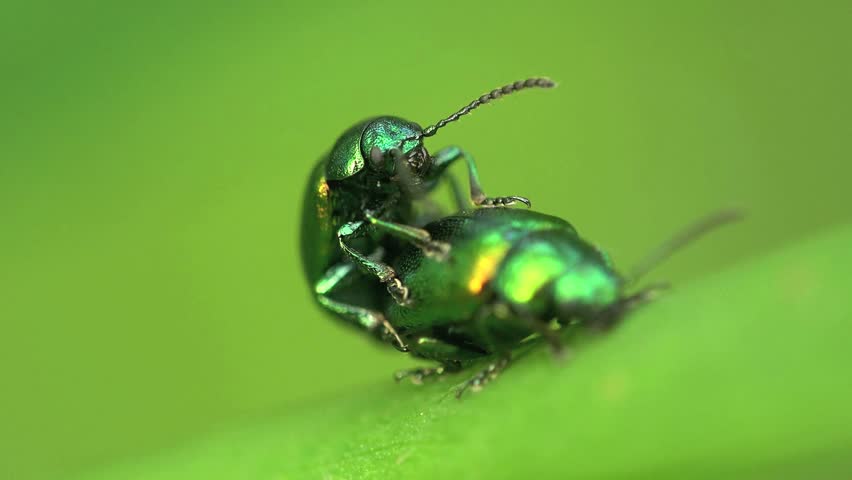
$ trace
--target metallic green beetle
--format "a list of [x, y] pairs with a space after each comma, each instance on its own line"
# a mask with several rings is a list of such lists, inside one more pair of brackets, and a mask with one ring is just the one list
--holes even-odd
[[[469, 174], [470, 200], [474, 206], [506, 206], [519, 202], [530, 206], [527, 198], [516, 196], [488, 198], [481, 188], [475, 164], [471, 156], [459, 147], [448, 147], [431, 156], [423, 144], [423, 139], [434, 135], [439, 129], [484, 104], [522, 89], [555, 86], [552, 81], [542, 78], [533, 78], [504, 86], [481, 96], [452, 115], [425, 129], [416, 124], [397, 117], [385, 116], [368, 119], [355, 125], [342, 134], [328, 154], [320, 160], [311, 174], [304, 198], [301, 231], [301, 255], [306, 276], [320, 305], [344, 320], [355, 325], [404, 350], [408, 347], [379, 310], [384, 299], [377, 292], [376, 285], [383, 284], [396, 303], [403, 305], [408, 302], [408, 288], [383, 258], [388, 258], [403, 243], [412, 244], [429, 257], [440, 259], [446, 256], [449, 245], [431, 238], [429, 232], [417, 227], [425, 222], [418, 216], [415, 201], [422, 199], [444, 178], [453, 179], [444, 173], [454, 161], [461, 159], [466, 162]], [[456, 194], [460, 209], [470, 206]], [[439, 218], [436, 213], [426, 218]]]
[[438, 262], [414, 248], [405, 248], [392, 263], [399, 276], [411, 289], [411, 306], [387, 302], [385, 316], [407, 344], [413, 356], [438, 361], [441, 366], [401, 372], [396, 379], [408, 376], [417, 384], [426, 377], [461, 369], [470, 362], [489, 357], [496, 360], [457, 389], [458, 397], [468, 388], [478, 389], [497, 376], [508, 363], [512, 352], [523, 340], [536, 335], [548, 342], [556, 353], [562, 352], [560, 336], [555, 329], [573, 323], [604, 330], [613, 326], [627, 311], [652, 297], [662, 287], [657, 285], [629, 293], [631, 284], [672, 252], [707, 231], [737, 218], [736, 212], [722, 212], [703, 220], [665, 244], [628, 276], [621, 275], [604, 252], [582, 238], [568, 222], [552, 216], [525, 210], [490, 210], [465, 211], [429, 224], [425, 228], [435, 240], [450, 243], [452, 249], [446, 261]]

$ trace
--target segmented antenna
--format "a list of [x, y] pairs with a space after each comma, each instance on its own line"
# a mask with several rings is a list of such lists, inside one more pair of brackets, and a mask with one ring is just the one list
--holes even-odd
[[654, 250], [637, 265], [626, 279], [628, 284], [634, 283], [674, 253], [707, 233], [725, 225], [741, 220], [745, 216], [741, 210], [723, 210], [710, 215], [699, 220], [674, 236]]
[[524, 80], [520, 80], [515, 82], [493, 90], [481, 96], [448, 117], [426, 128], [420, 133], [407, 138], [405, 141], [412, 140], [420, 140], [421, 138], [433, 136], [437, 131], [446, 125], [455, 121], [479, 107], [492, 101], [524, 89], [531, 88], [550, 88], [556, 86], [556, 83], [547, 78], [539, 77], [535, 77]]

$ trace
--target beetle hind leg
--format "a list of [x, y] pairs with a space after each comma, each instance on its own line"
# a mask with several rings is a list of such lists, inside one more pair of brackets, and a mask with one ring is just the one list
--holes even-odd
[[532, 204], [526, 197], [518, 196], [488, 197], [482, 188], [476, 164], [471, 154], [458, 147], [451, 146], [440, 150], [433, 156], [434, 162], [431, 175], [435, 177], [442, 175], [451, 164], [460, 159], [466, 163], [468, 170], [470, 193], [470, 200], [474, 206], [481, 207], [503, 207], [513, 205], [517, 203], [522, 203], [528, 207]]

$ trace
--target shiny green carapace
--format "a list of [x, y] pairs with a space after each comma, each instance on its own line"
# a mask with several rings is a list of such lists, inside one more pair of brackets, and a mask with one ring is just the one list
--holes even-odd
[[419, 382], [425, 377], [461, 369], [470, 361], [495, 356], [495, 362], [471, 379], [468, 386], [479, 388], [508, 363], [512, 350], [528, 337], [538, 335], [550, 341], [555, 351], [561, 351], [561, 344], [555, 328], [576, 320], [613, 318], [622, 305], [622, 278], [613, 268], [607, 256], [579, 236], [573, 226], [559, 218], [526, 210], [482, 209], [464, 212], [433, 222], [425, 227], [434, 239], [448, 243], [452, 249], [444, 261], [431, 258], [415, 248], [404, 249], [392, 264], [401, 279], [411, 290], [411, 300], [409, 306], [387, 302], [386, 317], [408, 345], [413, 355], [439, 362], [439, 367], [414, 370], [400, 374]]
[[412, 292], [409, 305], [386, 302], [386, 317], [415, 356], [437, 361], [438, 367], [417, 369], [399, 373], [398, 378], [409, 377], [417, 383], [426, 377], [459, 370], [472, 361], [489, 358], [494, 361], [456, 390], [459, 396], [468, 388], [478, 389], [495, 377], [508, 363], [514, 350], [526, 339], [544, 339], [558, 355], [562, 352], [561, 329], [572, 323], [602, 331], [611, 328], [630, 309], [649, 299], [661, 286], [653, 286], [630, 293], [629, 287], [641, 274], [675, 250], [711, 228], [737, 218], [734, 212], [723, 212], [700, 222], [655, 252], [628, 277], [618, 273], [605, 253], [578, 235], [573, 226], [559, 218], [526, 210], [482, 209], [463, 212], [436, 221], [424, 227], [435, 240], [448, 243], [452, 248], [445, 259], [430, 258], [417, 248], [405, 248], [391, 264]]

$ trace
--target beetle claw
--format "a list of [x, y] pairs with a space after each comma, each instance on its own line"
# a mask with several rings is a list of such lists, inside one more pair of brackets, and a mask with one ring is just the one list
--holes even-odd
[[394, 378], [397, 383], [401, 382], [403, 379], [408, 378], [414, 385], [420, 385], [424, 383], [424, 379], [436, 377], [442, 375], [447, 371], [445, 367], [440, 366], [438, 367], [418, 368], [399, 371], [394, 374]]
[[393, 277], [387, 281], [387, 289], [396, 302], [398, 304], [402, 306], [410, 305], [409, 290], [397, 277]]
[[508, 365], [510, 361], [510, 356], [503, 356], [489, 365], [484, 369], [462, 384], [455, 389], [455, 398], [460, 399], [466, 391], [479, 392], [491, 381], [497, 378]]
[[478, 206], [483, 207], [501, 207], [510, 206], [518, 203], [522, 203], [528, 207], [531, 207], [531, 201], [525, 197], [519, 196], [507, 196], [505, 197], [492, 197], [486, 198], [477, 203]]
[[409, 350], [408, 346], [404, 342], [394, 328], [385, 320], [380, 324], [382, 329], [381, 336], [382, 340], [386, 342], [392, 343], [396, 349], [402, 352], [408, 352]]

